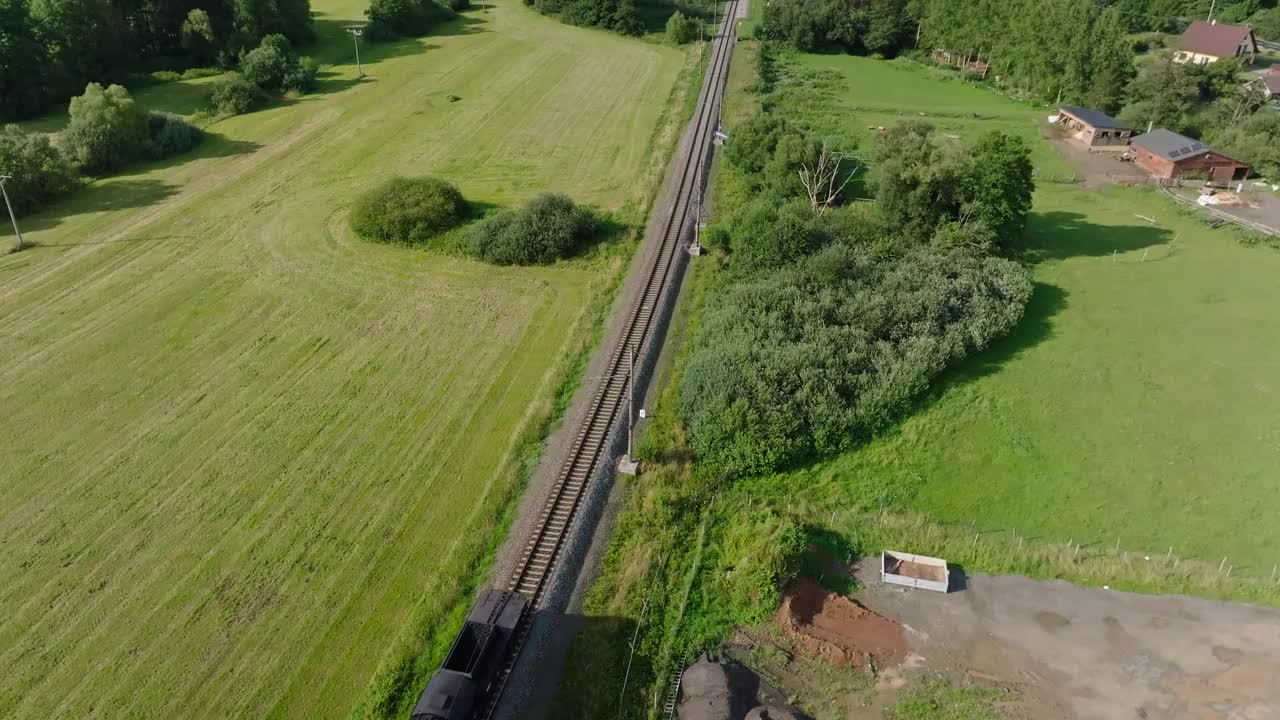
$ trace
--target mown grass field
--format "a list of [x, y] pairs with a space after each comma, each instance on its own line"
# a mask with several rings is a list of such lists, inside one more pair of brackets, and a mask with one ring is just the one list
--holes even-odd
[[[539, 429], [625, 263], [629, 243], [616, 242], [575, 260], [540, 269], [496, 268], [448, 255], [364, 243], [350, 234], [345, 214], [350, 197], [391, 174], [437, 174], [480, 203], [506, 206], [552, 188], [639, 222], [677, 133], [680, 77], [692, 63], [680, 51], [547, 21], [513, 0], [470, 14], [427, 39], [362, 49], [368, 78], [357, 82], [344, 26], [362, 19], [360, 0], [318, 0], [319, 58], [332, 63], [318, 94], [211, 125], [213, 136], [193, 155], [93, 184], [23, 225], [35, 248], [0, 258], [0, 410], [6, 437], [0, 461], [0, 717], [344, 717], [360, 702], [369, 683], [422, 628], [414, 624], [467, 601], [466, 588], [501, 529], [533, 431]], [[140, 93], [145, 105], [194, 113], [191, 84], [181, 82]]]
[[[1032, 265], [1037, 287], [1026, 318], [1011, 337], [959, 368], [894, 431], [858, 451], [797, 473], [794, 486], [810, 499], [840, 507], [854, 503], [919, 510], [941, 521], [1063, 544], [1068, 540], [1163, 556], [1167, 553], [1232, 564], [1235, 572], [1269, 575], [1280, 558], [1280, 494], [1280, 433], [1274, 421], [1280, 406], [1280, 318], [1280, 251], [1243, 246], [1230, 229], [1212, 230], [1152, 190], [1115, 187], [1098, 190], [1041, 182], [1030, 221], [1025, 259]], [[792, 60], [803, 67], [840, 67], [844, 80], [837, 106], [850, 129], [891, 122], [891, 109], [933, 108], [928, 120], [966, 135], [989, 128], [1014, 129], [1032, 139], [1038, 169], [1066, 163], [1032, 124], [1043, 112], [923, 70], [863, 58], [804, 55]], [[987, 119], [949, 120], [950, 113], [976, 113]]]

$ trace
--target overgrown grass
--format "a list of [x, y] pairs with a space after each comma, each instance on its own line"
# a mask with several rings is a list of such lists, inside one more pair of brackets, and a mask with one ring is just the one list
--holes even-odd
[[888, 720], [1002, 720], [1006, 716], [1000, 711], [999, 703], [1008, 699], [1011, 694], [1006, 691], [969, 685], [957, 685], [943, 676], [932, 676], [909, 687], [886, 713]]
[[845, 137], [869, 151], [880, 129], [906, 119], [926, 120], [936, 126], [941, 137], [969, 143], [983, 132], [998, 130], [1024, 138], [1030, 145], [1037, 175], [1043, 178], [1067, 178], [1075, 174], [1071, 164], [1042, 137], [1040, 129], [1051, 110], [1012, 100], [984, 86], [953, 76], [946, 71], [906, 59], [887, 61], [855, 56], [785, 53], [780, 56], [783, 69], [776, 102], [786, 107], [789, 116], [806, 121], [819, 133]]
[[841, 505], [848, 498], [871, 498], [875, 506], [916, 510], [940, 521], [1011, 533], [1041, 542], [1109, 545], [1143, 555], [1173, 555], [1234, 566], [1234, 573], [1269, 577], [1280, 558], [1280, 526], [1265, 520], [1280, 513], [1280, 500], [1266, 488], [1280, 465], [1271, 421], [1275, 413], [1274, 368], [1280, 367], [1280, 319], [1267, 310], [1277, 300], [1280, 256], [1269, 248], [1243, 246], [1229, 229], [1209, 230], [1155, 192], [1111, 187], [1103, 191], [1041, 190], [1031, 221], [1027, 255], [1035, 260], [1036, 290], [1024, 322], [1012, 336], [950, 374], [900, 427], [858, 450], [788, 477], [783, 481], [814, 501]]

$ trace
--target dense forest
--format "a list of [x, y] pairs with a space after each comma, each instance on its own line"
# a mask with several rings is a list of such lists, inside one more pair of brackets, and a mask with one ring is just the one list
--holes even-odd
[[0, 121], [30, 117], [85, 90], [87, 82], [122, 83], [136, 70], [172, 70], [213, 65], [234, 66], [242, 53], [257, 47], [263, 38], [278, 33], [295, 45], [312, 41], [309, 0], [0, 0]]

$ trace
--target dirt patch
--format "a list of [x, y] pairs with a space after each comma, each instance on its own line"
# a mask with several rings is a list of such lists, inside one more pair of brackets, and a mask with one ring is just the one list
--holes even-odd
[[1049, 611], [1040, 611], [1035, 614], [1035, 619], [1040, 627], [1048, 631], [1052, 631], [1060, 629], [1069, 625], [1071, 620], [1055, 612]]
[[877, 667], [895, 666], [903, 661], [907, 653], [907, 643], [900, 625], [867, 609], [859, 603], [826, 590], [812, 580], [801, 579], [787, 589], [777, 619], [788, 636], [801, 647], [831, 662], [861, 666], [872, 660]]

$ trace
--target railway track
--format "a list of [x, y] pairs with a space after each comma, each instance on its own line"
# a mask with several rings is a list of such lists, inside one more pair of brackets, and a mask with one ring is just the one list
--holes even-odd
[[534, 610], [539, 606], [586, 487], [602, 459], [609, 455], [608, 443], [615, 422], [626, 406], [633, 357], [641, 357], [655, 322], [694, 219], [691, 210], [701, 199], [706, 167], [718, 125], [720, 107], [735, 42], [733, 27], [739, 0], [730, 0], [712, 48], [696, 111], [692, 138], [680, 169], [679, 185], [664, 223], [661, 245], [652, 257], [641, 292], [628, 310], [621, 334], [611, 350], [603, 375], [596, 383], [587, 412], [572, 441], [567, 456], [520, 559], [509, 578], [506, 589], [529, 597], [529, 608], [516, 631], [511, 648], [488, 704], [477, 716], [491, 718], [510, 673], [529, 634]]

